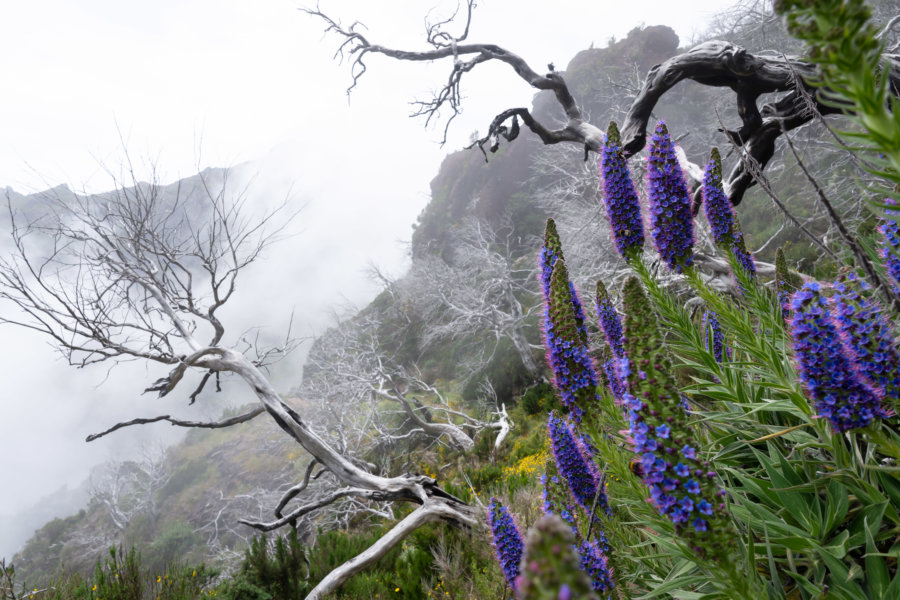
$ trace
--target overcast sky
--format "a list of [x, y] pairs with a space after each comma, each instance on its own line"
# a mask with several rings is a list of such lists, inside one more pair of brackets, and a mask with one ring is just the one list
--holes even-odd
[[[75, 190], [110, 190], [127, 148], [143, 180], [154, 163], [167, 183], [202, 169], [252, 161], [258, 175], [249, 192], [270, 198], [285, 195], [291, 184], [294, 205], [305, 205], [290, 241], [273, 251], [265, 268], [254, 272], [247, 294], [264, 290], [252, 303], [261, 325], [277, 330], [294, 308], [304, 334], [322, 326], [329, 306], [342, 296], [361, 304], [375, 291], [361, 273], [368, 260], [400, 272], [413, 221], [428, 200], [428, 184], [446, 153], [464, 145], [473, 130], [484, 130], [494, 114], [508, 107], [529, 105], [534, 92], [503, 65], [482, 65], [464, 81], [465, 113], [452, 124], [448, 145], [440, 147], [441, 130], [423, 130], [423, 122], [407, 118], [410, 100], [426, 97], [446, 79], [447, 64], [399, 64], [375, 55], [366, 60], [370, 69], [348, 101], [349, 70], [332, 59], [338, 39], [322, 35], [322, 24], [296, 10], [302, 4], [285, 0], [38, 0], [3, 3], [0, 13], [0, 183], [26, 194], [64, 183]], [[0, 454], [4, 461], [4, 491], [0, 496], [0, 516], [13, 514], [64, 484], [77, 486], [96, 462], [120, 456], [139, 439], [149, 439], [171, 431], [152, 428], [85, 445], [84, 436], [122, 418], [176, 411], [189, 419], [220, 408], [164, 404], [138, 393], [151, 375], [134, 364], [126, 374], [70, 370], [59, 362], [40, 339], [0, 326], [3, 391], [0, 395]], [[558, 0], [553, 3], [521, 0], [481, 0], [468, 40], [496, 42], [523, 56], [540, 72], [549, 61], [563, 67], [577, 51], [624, 35], [636, 25], [673, 25], [685, 45], [714, 12], [731, 3], [723, 0], [633, 0], [629, 2]], [[425, 14], [446, 15], [456, 3], [436, 0], [321, 0], [321, 9], [347, 22], [364, 21], [371, 41], [419, 50]]]

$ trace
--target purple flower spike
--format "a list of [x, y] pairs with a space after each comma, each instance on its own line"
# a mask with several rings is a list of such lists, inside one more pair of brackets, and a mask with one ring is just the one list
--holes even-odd
[[820, 416], [828, 419], [835, 431], [840, 432], [867, 426], [874, 420], [886, 416], [876, 391], [865, 382], [851, 361], [848, 350], [842, 343], [837, 330], [837, 326], [816, 282], [809, 282], [793, 295], [791, 303], [792, 316], [790, 324], [799, 377]]
[[519, 574], [520, 564], [523, 551], [523, 540], [520, 532], [507, 508], [498, 502], [495, 498], [491, 498], [488, 507], [488, 522], [492, 535], [497, 558], [505, 578], [511, 589], [516, 590], [516, 579]]
[[607, 343], [616, 358], [621, 358], [625, 356], [624, 343], [624, 335], [621, 321], [605, 286], [602, 281], [598, 280], [597, 284], [595, 300], [595, 306], [600, 326], [605, 335]]
[[722, 173], [721, 158], [717, 148], [712, 148], [710, 159], [706, 166], [704, 173], [701, 192], [705, 214], [716, 245], [726, 250], [730, 249], [733, 243], [734, 233], [733, 223], [734, 219], [731, 202], [725, 194], [722, 185]]
[[844, 342], [861, 373], [884, 399], [895, 401], [900, 397], [900, 357], [888, 323], [878, 306], [860, 293], [860, 289], [866, 291], [869, 287], [852, 273], [843, 280], [835, 283], [834, 288], [837, 292], [833, 298], [835, 320]]
[[717, 148], [713, 148], [704, 173], [702, 190], [703, 206], [715, 244], [724, 251], [733, 253], [737, 261], [749, 275], [754, 276], [756, 272], [756, 266], [745, 245], [742, 233], [733, 211], [731, 202], [724, 192], [722, 181], [722, 171], [721, 158]]
[[680, 166], [675, 155], [674, 147], [664, 122], [660, 121], [651, 139], [650, 154], [648, 161], [648, 197], [650, 208], [650, 220], [651, 232], [655, 246], [660, 256], [673, 271], [681, 272], [692, 264], [693, 228], [690, 195]]
[[[895, 294], [900, 294], [900, 225], [898, 225], [898, 219], [900, 219], [900, 211], [889, 209], [885, 211], [886, 217], [881, 220], [879, 230], [883, 237], [880, 253], [884, 261], [884, 265], [890, 277], [893, 288]], [[894, 205], [895, 201], [892, 199], [885, 199], [886, 204]]]
[[[671, 355], [665, 345], [656, 314], [639, 281], [632, 277], [627, 280], [623, 289], [623, 302], [625, 310], [625, 346], [631, 368], [622, 368], [622, 375], [628, 386], [628, 399], [624, 404], [629, 425], [629, 441], [639, 463], [639, 475], [648, 488], [650, 502], [675, 525], [676, 529], [698, 552], [711, 556], [725, 556], [733, 544], [735, 533], [722, 504], [715, 501], [721, 490], [715, 480], [715, 473], [702, 458], [693, 439], [694, 433], [683, 407], [683, 400], [673, 374]], [[710, 525], [709, 530], [693, 528], [689, 526], [703, 508], [712, 514], [702, 513]], [[722, 507], [709, 509], [714, 503]]]
[[606, 361], [602, 365], [607, 378], [610, 391], [617, 403], [621, 404], [625, 401], [627, 392], [626, 385], [620, 375], [616, 359], [611, 359]]
[[[553, 219], [548, 219], [545, 230], [544, 243], [540, 253], [541, 281], [546, 307], [549, 303], [550, 297], [550, 284], [554, 266], [558, 260], [564, 260], [561, 242]], [[573, 284], [569, 282], [571, 302], [580, 333], [587, 344], [587, 333], [584, 310]]]
[[577, 549], [581, 559], [581, 565], [582, 569], [590, 578], [592, 585], [592, 589], [602, 595], [604, 592], [609, 593], [613, 592], [614, 583], [606, 557], [596, 541], [582, 541]]
[[725, 346], [724, 341], [724, 335], [719, 324], [717, 315], [714, 311], [708, 310], [704, 313], [702, 320], [702, 330], [707, 350], [711, 352], [717, 363], [721, 363], [726, 357], [730, 358], [728, 350]]
[[574, 289], [568, 278], [568, 274], [563, 260], [558, 258], [554, 264], [547, 302], [545, 306], [544, 337], [548, 361], [553, 372], [553, 383], [559, 393], [562, 403], [566, 406], [575, 422], [580, 422], [584, 410], [599, 401], [597, 389], [598, 379], [589, 351], [583, 313], [578, 312], [581, 306]]
[[590, 514], [596, 503], [596, 508], [610, 515], [610, 510], [599, 472], [580, 438], [569, 424], [551, 413], [548, 420], [548, 427], [552, 450], [559, 473], [566, 482], [575, 500]]
[[540, 254], [541, 280], [543, 293], [545, 299], [549, 298], [550, 281], [552, 273], [556, 260], [563, 257], [561, 242], [553, 219], [548, 219], [546, 224], [544, 236], [544, 242]]
[[600, 162], [603, 192], [607, 214], [618, 253], [627, 260], [631, 260], [643, 250], [644, 235], [640, 205], [626, 162], [617, 125], [611, 121], [601, 153]]

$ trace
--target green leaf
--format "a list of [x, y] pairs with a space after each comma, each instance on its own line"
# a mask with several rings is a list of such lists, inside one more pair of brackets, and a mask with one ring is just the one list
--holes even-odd
[[823, 532], [823, 536], [830, 534], [838, 525], [842, 523], [849, 509], [849, 498], [847, 490], [838, 482], [834, 480], [830, 480], [827, 487], [825, 514], [825, 524]]
[[849, 526], [850, 538], [848, 542], [848, 547], [853, 548], [857, 546], [862, 546], [865, 542], [865, 537], [870, 523], [873, 530], [877, 531], [880, 527], [888, 502], [887, 500], [865, 507]]
[[763, 455], [757, 452], [758, 458], [765, 469], [774, 487], [774, 491], [784, 508], [783, 517], [787, 520], [793, 521], [803, 526], [809, 532], [811, 525], [810, 517], [811, 511], [810, 506], [804, 498], [805, 494], [789, 491], [788, 488], [797, 483], [797, 479], [789, 480]]
[[865, 574], [867, 581], [867, 585], [870, 597], [875, 598], [886, 598], [884, 594], [890, 581], [888, 570], [884, 560], [881, 556], [875, 555], [878, 552], [872, 532], [866, 520], [864, 519], [866, 539]]

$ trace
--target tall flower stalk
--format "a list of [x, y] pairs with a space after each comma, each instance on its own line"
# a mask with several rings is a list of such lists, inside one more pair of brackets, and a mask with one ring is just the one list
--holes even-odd
[[606, 287], [602, 281], [598, 280], [596, 288], [595, 303], [596, 312], [601, 329], [604, 333], [606, 341], [615, 356], [619, 358], [623, 357], [625, 352], [624, 347], [624, 336], [621, 321]]
[[518, 576], [520, 572], [520, 566], [523, 550], [523, 541], [521, 533], [508, 509], [495, 498], [491, 498], [488, 507], [488, 522], [491, 532], [497, 559], [506, 580], [511, 589], [516, 590]]
[[580, 566], [589, 577], [593, 591], [599, 592], [602, 598], [612, 598], [614, 582], [608, 559], [610, 544], [603, 530], [600, 514], [611, 514], [605, 491], [605, 485], [587, 447], [573, 426], [550, 413], [548, 428], [553, 454], [542, 477], [544, 513], [558, 515], [571, 529], [575, 537], [575, 549], [580, 559]]
[[540, 274], [543, 294], [546, 301], [549, 297], [550, 283], [553, 267], [557, 259], [561, 259], [563, 257], [561, 241], [554, 220], [549, 218], [546, 223], [544, 235], [544, 242], [540, 252], [539, 263], [540, 261]]
[[576, 303], [573, 298], [574, 290], [570, 282], [564, 261], [560, 258], [554, 262], [546, 306], [544, 330], [545, 344], [547, 348], [547, 359], [553, 372], [553, 381], [562, 402], [576, 423], [580, 422], [585, 408], [594, 406], [599, 399], [597, 393], [598, 380], [589, 351], [583, 316], [576, 313]]
[[704, 171], [703, 184], [701, 193], [703, 200], [704, 211], [716, 246], [727, 253], [732, 253], [737, 261], [749, 276], [756, 276], [756, 266], [749, 252], [747, 251], [742, 232], [734, 214], [730, 200], [723, 190], [721, 157], [717, 148], [713, 148], [708, 162]]
[[558, 471], [567, 483], [573, 497], [591, 516], [596, 509], [610, 515], [610, 510], [600, 474], [582, 440], [571, 425], [551, 413], [548, 420], [548, 431], [552, 449]]
[[[545, 308], [549, 306], [551, 277], [557, 260], [564, 260], [561, 241], [553, 219], [548, 219], [545, 228], [544, 242], [540, 254], [540, 274], [543, 293], [545, 301]], [[586, 344], [587, 338], [584, 309], [573, 283], [569, 281], [570, 298], [578, 329]]]
[[818, 283], [809, 281], [793, 295], [791, 307], [792, 311], [790, 326], [799, 377], [813, 402], [818, 415], [828, 420], [835, 431], [840, 432], [867, 426], [876, 419], [885, 416], [878, 394], [861, 376], [858, 368], [853, 364], [849, 351], [842, 342], [836, 324]]
[[581, 558], [576, 554], [577, 546], [571, 529], [556, 516], [548, 514], [541, 518], [529, 532], [526, 544], [524, 561], [528, 566], [521, 574], [517, 592], [520, 599], [549, 600], [598, 600], [598, 596], [594, 594], [592, 585], [584, 571]]
[[602, 281], [598, 280], [595, 298], [595, 306], [600, 327], [604, 334], [606, 342], [604, 346], [607, 350], [600, 365], [606, 380], [607, 385], [615, 400], [620, 403], [624, 400], [625, 386], [618, 374], [616, 363], [625, 356], [624, 341], [624, 334], [621, 321], [608, 292]]
[[718, 316], [714, 311], [708, 310], [703, 314], [701, 328], [705, 341], [706, 349], [711, 352], [717, 363], [721, 363], [728, 355], [728, 350], [725, 345], [724, 335], [718, 320]]
[[732, 247], [734, 235], [733, 219], [733, 209], [730, 201], [724, 192], [722, 181], [722, 170], [721, 157], [717, 148], [713, 148], [708, 162], [704, 171], [701, 194], [703, 201], [704, 210], [715, 244], [720, 248], [727, 251]]
[[648, 199], [650, 210], [650, 219], [651, 233], [656, 248], [663, 261], [674, 271], [681, 272], [693, 263], [693, 226], [690, 195], [682, 170], [677, 160], [674, 147], [664, 122], [660, 121], [657, 126], [651, 139], [648, 163]]
[[610, 122], [600, 155], [600, 163], [603, 194], [607, 215], [615, 244], [620, 255], [628, 261], [635, 259], [643, 251], [644, 233], [639, 199], [631, 179], [621, 142], [619, 131], [615, 122]]
[[624, 286], [625, 321], [627, 361], [622, 362], [623, 377], [627, 379], [630, 396], [626, 405], [632, 449], [640, 459], [643, 481], [649, 487], [651, 503], [675, 525], [677, 531], [697, 553], [727, 561], [735, 533], [722, 500], [723, 492], [716, 481], [716, 474], [700, 456], [700, 450], [691, 433], [678, 388], [672, 376], [672, 363], [657, 324], [657, 319], [638, 279], [631, 276]]

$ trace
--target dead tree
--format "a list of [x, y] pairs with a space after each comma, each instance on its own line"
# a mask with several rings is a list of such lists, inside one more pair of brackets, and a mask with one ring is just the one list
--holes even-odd
[[337, 444], [361, 461], [365, 455], [375, 454], [385, 457], [387, 453], [378, 451], [418, 437], [465, 452], [471, 451], [474, 446], [473, 435], [484, 429], [509, 430], [508, 416], [499, 413], [496, 421], [484, 421], [452, 407], [443, 392], [435, 385], [427, 381], [415, 367], [401, 365], [381, 346], [378, 336], [379, 324], [377, 318], [369, 314], [362, 314], [331, 329], [311, 352], [308, 361], [310, 374], [304, 377], [303, 394], [320, 400], [323, 409], [330, 413]]
[[[743, 153], [763, 170], [774, 154], [776, 140], [786, 132], [812, 121], [818, 114], [825, 115], [843, 112], [845, 108], [828, 96], [828, 91], [813, 86], [818, 77], [818, 67], [799, 58], [779, 55], [754, 54], [741, 47], [724, 41], [715, 40], [703, 43], [654, 67], [648, 74], [642, 88], [630, 108], [623, 127], [623, 145], [628, 155], [638, 153], [645, 146], [647, 125], [654, 107], [662, 96], [681, 80], [690, 79], [704, 85], [729, 88], [735, 92], [738, 115], [742, 121], [739, 129], [724, 131], [734, 144], [742, 148]], [[755, 178], [743, 159], [734, 167], [727, 180], [726, 189], [733, 204], [739, 204], [747, 188], [755, 183]], [[896, 95], [900, 90], [900, 55], [885, 55], [886, 67], [890, 73], [890, 89]], [[785, 92], [774, 102], [758, 107], [760, 95]]]
[[[714, 40], [705, 42], [652, 68], [623, 120], [623, 143], [627, 153], [633, 156], [645, 146], [648, 120], [659, 99], [678, 82], [688, 79], [704, 85], [729, 88], [735, 92], [740, 128], [723, 131], [746, 155], [732, 170], [725, 184], [733, 204], [739, 204], [747, 189], [755, 183], [748, 161], [762, 171], [774, 154], [776, 140], [784, 133], [810, 122], [818, 112], [825, 115], [842, 112], [844, 108], [828, 97], [827, 90], [813, 87], [819, 73], [814, 65], [799, 58], [763, 52], [754, 53], [730, 42]], [[527, 108], [509, 108], [501, 112], [491, 121], [486, 135], [474, 141], [470, 147], [497, 149], [503, 139], [512, 142], [520, 133], [520, 121], [546, 144], [573, 143], [583, 146], [584, 158], [600, 149], [604, 140], [604, 130], [588, 121], [566, 83], [564, 74], [550, 66], [547, 72], [540, 74], [515, 53], [494, 44], [467, 42], [475, 1], [467, 0], [460, 34], [452, 34], [446, 29], [455, 19], [426, 24], [427, 49], [416, 51], [401, 50], [371, 42], [358, 23], [348, 26], [317, 9], [304, 11], [324, 22], [326, 31], [342, 39], [336, 55], [351, 62], [352, 83], [348, 91], [355, 87], [366, 70], [365, 58], [372, 53], [403, 61], [433, 61], [445, 59], [451, 63], [450, 76], [430, 101], [417, 102], [413, 116], [424, 116], [428, 122], [439, 117], [442, 110], [449, 110], [446, 127], [461, 110], [461, 83], [464, 75], [483, 63], [494, 61], [506, 63], [531, 87], [552, 92], [564, 116], [564, 126], [556, 128], [539, 122]], [[885, 54], [885, 68], [889, 70], [891, 91], [896, 95], [900, 92], [900, 55]], [[758, 107], [759, 96], [771, 93], [783, 94], [773, 102]]]
[[142, 515], [156, 516], [155, 494], [170, 480], [171, 474], [167, 472], [162, 449], [143, 447], [139, 460], [119, 461], [109, 462], [93, 470], [89, 479], [89, 491], [92, 500], [104, 505], [107, 514], [117, 530], [124, 531], [135, 517]]
[[424, 347], [452, 339], [488, 339], [471, 367], [473, 371], [481, 368], [490, 361], [496, 352], [500, 341], [505, 338], [511, 343], [531, 380], [539, 380], [542, 371], [534, 357], [534, 350], [543, 347], [529, 342], [527, 331], [529, 320], [541, 304], [536, 276], [537, 262], [533, 255], [522, 256], [516, 249], [522, 243], [516, 240], [512, 221], [507, 216], [496, 229], [476, 218], [468, 218], [455, 234], [450, 256], [428, 255], [417, 261], [406, 278], [402, 293], [424, 322], [422, 338]]
[[[288, 215], [284, 206], [255, 220], [249, 214], [246, 194], [233, 198], [225, 181], [218, 187], [201, 176], [199, 189], [185, 190], [135, 182], [105, 196], [78, 196], [70, 202], [56, 202], [44, 217], [26, 223], [12, 211], [14, 255], [0, 260], [0, 296], [18, 307], [18, 313], [4, 315], [0, 321], [40, 332], [52, 340], [71, 364], [78, 366], [132, 360], [142, 360], [167, 372], [145, 390], [163, 395], [173, 393], [192, 371], [201, 383], [185, 395], [195, 399], [210, 377], [230, 375], [242, 380], [268, 416], [342, 486], [327, 497], [291, 510], [293, 520], [345, 497], [364, 502], [409, 502], [418, 506], [368, 549], [331, 572], [308, 595], [309, 600], [323, 598], [355, 573], [367, 567], [425, 522], [442, 521], [461, 526], [478, 526], [481, 521], [478, 511], [440, 488], [431, 477], [409, 474], [382, 476], [345, 456], [317, 434], [297, 409], [284, 401], [265, 375], [265, 363], [287, 348], [252, 351], [229, 344], [228, 330], [219, 313], [238, 291], [237, 278], [278, 236]], [[197, 423], [169, 417], [152, 419], [189, 427], [236, 425], [262, 413], [254, 410], [223, 423]], [[149, 421], [145, 419], [112, 426], [91, 440], [128, 425]], [[276, 526], [290, 521], [275, 519]]]

